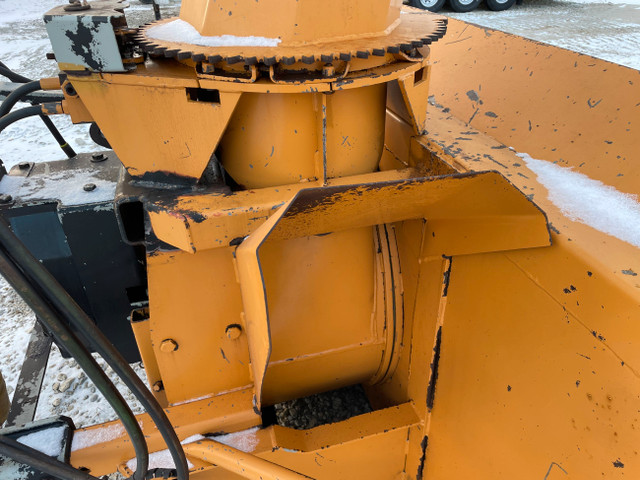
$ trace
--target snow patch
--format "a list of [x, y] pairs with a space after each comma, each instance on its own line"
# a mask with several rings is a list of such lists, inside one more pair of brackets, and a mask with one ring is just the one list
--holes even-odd
[[[20, 176], [5, 175], [0, 182], [0, 193], [10, 194], [18, 198], [23, 202], [38, 200], [59, 199], [61, 204], [67, 206], [91, 203], [99, 203], [114, 200], [117, 183], [99, 178], [96, 171], [88, 170], [53, 172], [45, 176], [24, 177]], [[91, 191], [86, 191], [82, 188], [87, 184], [95, 184], [95, 189]]]
[[62, 426], [61, 427], [51, 428], [40, 430], [20, 437], [16, 440], [22, 444], [35, 449], [51, 457], [57, 457], [61, 452], [64, 439], [64, 435], [66, 427]]
[[254, 427], [246, 430], [223, 435], [219, 435], [211, 438], [216, 441], [225, 445], [233, 447], [246, 453], [253, 452], [258, 443], [258, 439], [256, 433], [259, 429], [259, 427]]
[[[149, 469], [161, 468], [170, 469], [175, 469], [176, 467], [172, 457], [168, 449], [155, 452], [149, 454]], [[196, 434], [185, 439], [180, 443], [183, 445], [196, 442], [204, 439], [204, 436]], [[137, 468], [137, 461], [135, 457], [127, 461], [127, 466], [131, 471], [135, 471]], [[189, 469], [193, 468], [193, 464], [187, 459], [188, 467]]]
[[167, 23], [149, 28], [147, 32], [147, 37], [155, 39], [170, 42], [188, 43], [201, 46], [216, 47], [277, 47], [281, 41], [280, 39], [255, 36], [248, 36], [244, 37], [231, 35], [211, 36], [203, 36], [190, 24], [180, 19], [177, 19]]
[[551, 202], [561, 210], [564, 215], [574, 221], [578, 221], [640, 248], [640, 204], [636, 195], [624, 193], [599, 181], [592, 179], [585, 175], [543, 160], [534, 159], [526, 153], [516, 153], [537, 176], [539, 181], [547, 188]]
[[117, 423], [115, 424], [99, 428], [84, 430], [79, 430], [74, 433], [72, 443], [71, 450], [74, 451], [90, 447], [94, 445], [110, 441], [120, 437], [126, 434], [126, 431], [121, 423]]

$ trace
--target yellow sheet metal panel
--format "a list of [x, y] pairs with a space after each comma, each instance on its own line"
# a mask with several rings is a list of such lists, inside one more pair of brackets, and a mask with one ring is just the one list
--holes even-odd
[[[181, 177], [194, 184], [199, 179], [209, 160], [240, 97], [239, 93], [220, 93], [220, 103], [214, 103], [191, 100], [187, 89], [192, 87], [191, 79], [185, 77], [179, 86], [169, 86], [157, 78], [154, 86], [114, 83], [94, 77], [74, 77], [73, 84], [87, 109], [130, 174], [147, 180], [166, 181], [167, 175]], [[122, 75], [128, 82], [133, 83], [135, 75]]]
[[383, 34], [399, 20], [401, 0], [354, 0], [348, 3], [343, 0], [315, 0], [304, 2], [293, 0], [263, 0], [249, 4], [240, 4], [233, 0], [217, 0], [214, 9], [207, 2], [199, 0], [185, 0], [181, 7], [180, 18], [191, 24], [203, 35], [210, 36], [223, 35], [248, 36], [258, 36], [280, 39], [284, 45], [293, 45], [361, 36], [369, 37]]
[[429, 117], [432, 135], [419, 138], [420, 143], [429, 150], [453, 165], [461, 171], [480, 171], [492, 169], [504, 174], [517, 188], [530, 197], [545, 211], [554, 232], [566, 241], [570, 241], [573, 250], [593, 267], [605, 272], [612, 282], [621, 284], [633, 297], [638, 295], [639, 277], [633, 274], [640, 271], [640, 257], [636, 247], [625, 241], [605, 233], [577, 219], [573, 220], [565, 216], [561, 208], [550, 200], [550, 192], [547, 187], [539, 182], [535, 173], [529, 169], [523, 159], [494, 139], [470, 127], [462, 121], [438, 109], [431, 109]]
[[[386, 479], [407, 479], [404, 472], [406, 443], [409, 429], [415, 427], [418, 421], [411, 403], [406, 403], [394, 407], [351, 418], [337, 424], [319, 426], [305, 431], [273, 426], [253, 433], [254, 446], [248, 450], [255, 455], [293, 470], [303, 472], [307, 475], [317, 479], [346, 479], [361, 478]], [[222, 469], [214, 467], [194, 472], [194, 479], [223, 479], [227, 480], [241, 478]]]
[[[244, 330], [240, 289], [236, 278], [232, 247], [190, 254], [179, 251], [149, 254], [147, 258], [150, 306], [150, 336], [168, 401], [172, 404], [212, 394], [217, 394], [251, 385], [246, 334], [234, 339], [227, 338], [226, 329], [229, 325], [239, 324]], [[177, 349], [162, 349], [163, 342], [171, 340], [177, 344]]]
[[640, 99], [640, 83], [637, 71], [591, 57], [494, 30], [450, 19], [446, 39], [431, 46], [433, 64], [431, 89], [436, 103], [448, 108], [452, 114], [506, 145], [533, 156], [567, 166], [627, 193], [640, 194], [640, 170], [636, 167], [640, 145], [640, 117], [638, 110]]
[[[640, 470], [636, 446], [640, 438], [637, 409], [640, 386], [637, 375], [612, 347], [588, 326], [600, 307], [586, 309], [574, 316], [561, 302], [564, 293], [550, 288], [548, 281], [520, 263], [521, 256], [529, 256], [529, 252], [508, 255], [494, 254], [454, 258], [443, 330], [438, 382], [427, 451], [427, 478], [542, 478], [555, 463], [574, 478], [625, 478]], [[586, 273], [586, 269], [572, 253], [568, 242], [535, 252], [536, 264], [568, 280]], [[614, 314], [609, 316], [608, 328], [611, 332], [629, 327]], [[612, 290], [607, 301], [615, 310], [624, 297]], [[619, 308], [628, 312], [628, 303]], [[595, 272], [593, 282], [599, 283]]]
[[[220, 193], [196, 193], [181, 195], [177, 198], [176, 204], [168, 209], [166, 202], [150, 200], [148, 204], [152, 226], [156, 235], [162, 240], [185, 251], [201, 250], [226, 246], [247, 236], [254, 231], [299, 191], [312, 185], [321, 187], [320, 181], [311, 184], [303, 183], [251, 190], [238, 191], [231, 195]], [[403, 169], [327, 180], [327, 185], [342, 185], [356, 183], [372, 183], [405, 179], [418, 175], [414, 169]], [[177, 228], [183, 228], [183, 232], [177, 232]]]

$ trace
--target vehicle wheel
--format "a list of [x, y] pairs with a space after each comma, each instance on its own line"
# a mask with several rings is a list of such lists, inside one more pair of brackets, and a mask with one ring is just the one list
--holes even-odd
[[481, 0], [448, 0], [450, 6], [453, 11], [462, 13], [471, 11], [476, 9], [480, 3]]
[[489, 10], [496, 11], [500, 11], [507, 10], [516, 3], [516, 0], [486, 0], [486, 4]]
[[445, 0], [411, 0], [409, 5], [419, 8], [431, 11], [436, 12], [440, 11], [444, 5]]

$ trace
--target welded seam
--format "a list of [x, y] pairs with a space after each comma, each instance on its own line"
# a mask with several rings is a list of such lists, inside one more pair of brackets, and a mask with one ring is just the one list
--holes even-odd
[[[547, 290], [525, 269], [507, 255], [504, 256], [522, 272], [539, 288], [551, 298], [556, 303], [570, 316], [586, 330], [591, 337], [592, 335], [593, 329], [588, 327], [587, 325], [570, 311], [552, 294]], [[619, 359], [621, 363], [631, 371], [636, 377], [640, 379], [640, 374], [611, 347], [603, 340], [599, 340], [615, 357]]]

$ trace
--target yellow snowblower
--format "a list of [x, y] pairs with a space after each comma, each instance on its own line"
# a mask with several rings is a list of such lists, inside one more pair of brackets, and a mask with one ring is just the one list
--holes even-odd
[[[0, 130], [26, 116], [69, 115], [74, 123], [91, 123], [91, 138], [109, 150], [48, 162], [24, 162], [3, 173], [0, 203], [0, 270], [38, 315], [41, 344], [49, 333], [65, 353], [74, 357], [117, 412], [118, 421], [78, 429], [66, 418], [32, 422], [39, 382], [15, 399], [0, 440], [3, 468], [40, 478], [93, 479], [116, 471], [136, 479], [540, 479], [634, 478], [640, 474], [640, 204], [640, 76], [629, 68], [401, 5], [400, 0], [183, 0], [180, 15], [130, 29], [120, 1], [98, 0], [58, 6], [43, 16], [61, 75], [17, 86], [0, 107]], [[362, 413], [298, 429], [275, 417], [283, 403], [355, 386], [369, 407]], [[98, 352], [143, 404], [146, 412], [136, 417], [89, 352]], [[29, 434], [61, 446], [53, 455], [22, 439]], [[142, 359], [149, 383], [145, 386], [127, 364]], [[35, 353], [27, 372], [42, 381]], [[17, 100], [27, 98], [35, 105], [9, 112]]]

